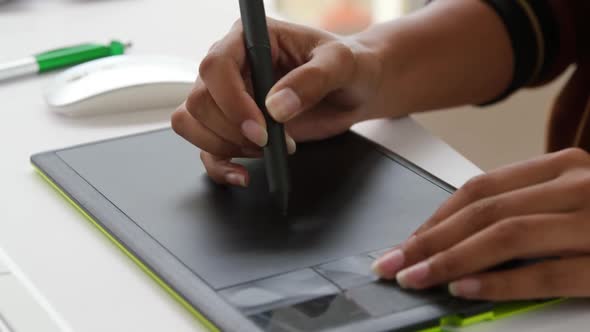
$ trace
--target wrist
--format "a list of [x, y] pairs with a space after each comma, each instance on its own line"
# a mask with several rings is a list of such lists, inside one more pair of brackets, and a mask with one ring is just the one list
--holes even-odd
[[404, 44], [405, 35], [403, 32], [403, 18], [392, 22], [376, 25], [358, 34], [354, 37], [358, 44], [363, 46], [369, 56], [365, 56], [365, 62], [374, 67], [375, 79], [376, 81], [373, 99], [370, 112], [370, 118], [397, 117], [408, 115], [411, 111], [410, 105], [406, 105], [407, 96], [403, 95], [398, 87], [407, 68], [411, 66], [410, 62], [411, 58], [406, 55]]
[[378, 103], [374, 108], [380, 111], [383, 116], [403, 116], [411, 113], [441, 109], [468, 104], [480, 104], [490, 100], [506, 89], [512, 76], [513, 60], [511, 45], [505, 28], [500, 19], [492, 9], [481, 1], [436, 1], [422, 10], [392, 22], [377, 25], [358, 35], [359, 42], [374, 50], [379, 55], [382, 64], [380, 89], [376, 95]]

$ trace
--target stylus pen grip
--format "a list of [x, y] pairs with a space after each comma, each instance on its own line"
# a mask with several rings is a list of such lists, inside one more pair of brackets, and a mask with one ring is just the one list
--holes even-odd
[[287, 160], [288, 155], [283, 124], [276, 122], [269, 114], [265, 105], [265, 100], [269, 91], [275, 83], [270, 43], [263, 0], [239, 0], [244, 34], [245, 43], [250, 66], [255, 100], [258, 106], [262, 110], [266, 122], [269, 140], [267, 145], [264, 149], [264, 155], [265, 167], [270, 191], [282, 212], [286, 214], [290, 187]]

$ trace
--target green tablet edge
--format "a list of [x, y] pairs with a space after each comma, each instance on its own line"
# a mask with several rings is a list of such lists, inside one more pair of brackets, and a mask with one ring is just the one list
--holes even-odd
[[125, 248], [126, 247], [116, 239], [98, 223], [81, 207], [74, 201], [56, 184], [42, 171], [34, 165], [32, 165], [36, 172], [71, 205], [88, 220], [104, 235], [112, 242], [127, 256], [145, 273], [151, 278], [166, 292], [183, 307], [187, 310], [207, 329], [212, 332], [221, 332], [217, 327], [198, 311], [180, 295], [161, 279], [148, 267], [144, 263]]
[[[556, 299], [544, 301], [519, 301], [496, 304], [494, 309], [490, 311], [475, 315], [466, 317], [461, 315], [453, 315], [445, 317], [440, 320], [441, 329], [438, 331], [444, 331], [444, 326], [463, 327], [472, 325], [488, 321], [495, 321], [538, 309], [565, 301], [567, 299], [562, 298]], [[436, 330], [426, 330], [420, 332], [433, 332]]]
[[[81, 207], [74, 201], [40, 169], [34, 165], [32, 166], [36, 172], [71, 205], [89, 221], [104, 235], [112, 242], [127, 256], [145, 273], [151, 278], [166, 292], [183, 307], [187, 310], [208, 330], [214, 332], [221, 332], [218, 328], [189, 303], [160, 278], [138, 258], [129, 251], [116, 239], [97, 222]], [[492, 321], [505, 318], [551, 305], [559, 303], [566, 299], [556, 299], [542, 302], [536, 301], [524, 301], [512, 302], [504, 304], [498, 304], [493, 310], [472, 316], [453, 315], [444, 317], [440, 319], [440, 325], [421, 330], [418, 332], [443, 332], [445, 326], [463, 327], [480, 323], [487, 321]]]

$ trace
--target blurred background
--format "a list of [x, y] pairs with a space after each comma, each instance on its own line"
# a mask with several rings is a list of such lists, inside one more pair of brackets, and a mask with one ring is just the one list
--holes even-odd
[[[414, 118], [435, 135], [440, 137], [481, 168], [486, 170], [541, 154], [544, 150], [545, 129], [550, 105], [569, 75], [569, 71], [551, 84], [540, 88], [521, 91], [505, 101], [485, 108], [473, 107], [464, 107], [441, 112], [433, 112], [415, 115]], [[287, 20], [326, 29], [343, 34], [350, 34], [361, 30], [374, 23], [394, 19], [418, 9], [425, 4], [426, 0], [266, 0], [269, 12]], [[60, 19], [53, 19], [51, 9], [60, 10], [60, 15], [75, 15], [77, 7], [90, 6], [97, 12], [95, 25], [104, 19], [100, 17], [114, 17], [115, 21], [118, 17], [126, 14], [106, 10], [107, 4], [117, 2], [123, 4], [142, 0], [0, 0], [0, 27], [9, 20], [18, 20], [21, 13], [34, 10], [43, 10], [47, 12], [46, 16], [19, 32], [23, 43], [29, 38], [33, 38], [38, 31], [49, 25], [55, 28]], [[184, 29], [194, 29], [196, 22], [179, 20], [176, 26], [163, 26], [157, 38], [162, 43], [156, 46], [133, 35], [144, 36], [140, 32], [142, 26], [130, 25], [126, 27], [126, 34], [134, 39], [138, 39], [135, 49], [145, 52], [160, 52], [169, 48], [182, 49], [188, 54], [198, 54], [206, 51], [209, 45], [201, 45], [202, 41], [193, 43], [189, 40], [179, 43], [176, 39], [167, 37], [176, 31]], [[72, 30], [65, 21], [62, 29], [73, 40], [84, 40], [91, 37], [100, 40], [105, 36], [90, 36], [81, 29]], [[33, 49], [48, 49], [55, 46], [52, 41], [44, 42], [37, 40]], [[180, 2], [189, 0], [170, 1], [170, 11], [160, 13], [164, 16], [178, 16], [177, 12], [172, 4], [176, 1]], [[208, 26], [208, 17], [201, 16], [197, 26]], [[16, 57], [9, 47], [2, 51], [5, 57]], [[227, 17], [228, 26], [236, 17]], [[73, 5], [65, 9], [64, 2]], [[217, 0], [220, 2], [233, 0]]]
[[374, 22], [379, 22], [393, 19], [417, 9], [423, 6], [426, 0], [274, 0], [275, 8], [288, 19], [295, 22], [303, 24], [311, 25], [344, 34], [357, 32], [364, 29]]
[[[464, 107], [441, 112], [433, 112], [415, 115], [414, 118], [435, 135], [440, 137], [485, 171], [510, 163], [530, 158], [544, 152], [545, 129], [550, 107], [556, 95], [564, 84], [570, 73], [569, 71], [551, 84], [540, 88], [521, 91], [503, 102], [483, 108], [477, 107]], [[422, 7], [426, 1], [422, 0], [274, 0], [274, 4], [280, 13], [288, 19], [297, 22], [327, 29], [336, 32], [346, 34], [359, 31], [374, 23], [393, 19], [409, 13]]]

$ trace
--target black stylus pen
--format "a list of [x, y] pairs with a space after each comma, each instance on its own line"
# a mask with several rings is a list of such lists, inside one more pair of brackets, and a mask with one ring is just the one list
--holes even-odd
[[239, 0], [246, 49], [249, 60], [256, 103], [263, 113], [265, 118], [268, 134], [268, 144], [264, 148], [264, 159], [270, 193], [283, 214], [287, 214], [290, 186], [287, 161], [288, 154], [283, 124], [276, 122], [269, 114], [265, 105], [265, 100], [269, 91], [275, 83], [274, 78], [270, 43], [263, 0]]

